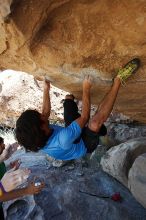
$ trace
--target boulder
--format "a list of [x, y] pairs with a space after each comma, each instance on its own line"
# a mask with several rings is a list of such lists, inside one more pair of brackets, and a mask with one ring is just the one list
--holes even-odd
[[146, 46], [145, 42], [146, 28], [146, 1], [142, 0], [138, 1], [127, 1], [89, 0], [41, 0], [20, 0], [0, 0], [0, 70], [11, 69], [27, 72], [36, 76], [46, 75], [50, 77], [54, 85], [62, 89], [73, 93], [76, 97], [81, 98], [82, 82], [85, 75], [88, 74], [93, 75], [95, 84], [92, 94], [92, 103], [98, 104], [102, 98], [109, 89], [112, 83], [112, 79], [116, 74], [117, 70], [134, 57], [140, 57], [142, 63], [142, 67], [138, 72], [127, 84], [127, 86], [121, 89], [115, 106], [115, 111], [123, 113], [137, 120], [146, 122], [146, 91], [145, 82], [146, 78], [145, 74], [146, 64]]
[[[40, 112], [42, 111], [43, 93], [43, 82], [40, 82], [33, 78], [35, 77], [26, 73], [9, 70], [8, 71], [4, 71], [0, 73], [0, 107], [1, 111], [0, 118], [0, 124], [2, 124], [6, 126], [13, 127], [15, 126], [15, 122], [22, 112], [28, 109], [35, 109], [39, 111]], [[51, 86], [50, 94], [51, 98], [51, 105], [52, 109], [51, 114], [51, 119], [57, 120], [57, 118], [63, 119], [63, 105], [62, 101], [67, 93], [67, 92], [61, 90], [53, 86]]]
[[[146, 210], [140, 205], [126, 188], [113, 178], [105, 173], [97, 167], [91, 168], [88, 163], [88, 161], [81, 160], [71, 161], [58, 168], [53, 167], [52, 160], [45, 157], [45, 155], [38, 153], [26, 153], [22, 150], [18, 150], [10, 159], [9, 162], [15, 159], [21, 158], [21, 167], [29, 167], [31, 170], [31, 174], [30, 181], [34, 176], [38, 176], [37, 180], [44, 180], [46, 185], [40, 194], [32, 196], [27, 196], [14, 200], [12, 200], [3, 204], [6, 219], [11, 220], [29, 219], [50, 220], [52, 219], [57, 220], [72, 220], [76, 219], [85, 220], [91, 219], [92, 220], [98, 219], [103, 220], [139, 220], [137, 219], [145, 220]], [[113, 201], [110, 196], [117, 192], [121, 193], [122, 201], [118, 202]]]
[[129, 171], [133, 164], [136, 158], [140, 155], [144, 153], [146, 153], [146, 137], [142, 137], [144, 138], [139, 138], [133, 139], [119, 145], [113, 147], [109, 150], [106, 153], [101, 160], [101, 165], [104, 171], [111, 175], [127, 187], [128, 187], [128, 175]]
[[143, 154], [136, 158], [136, 159], [129, 172], [128, 179], [128, 186], [133, 195], [136, 199], [138, 201], [146, 208], [146, 154]]
[[129, 122], [126, 120], [124, 120], [122, 121], [120, 116], [118, 117], [119, 121], [115, 122], [117, 121], [113, 120], [113, 114], [112, 114], [109, 119], [111, 120], [105, 124], [108, 128], [108, 135], [113, 138], [113, 139], [117, 141], [117, 144], [114, 145], [117, 145], [123, 143], [131, 139], [134, 139], [140, 137], [146, 137], [146, 125], [144, 124], [139, 123], [135, 123], [134, 121]]

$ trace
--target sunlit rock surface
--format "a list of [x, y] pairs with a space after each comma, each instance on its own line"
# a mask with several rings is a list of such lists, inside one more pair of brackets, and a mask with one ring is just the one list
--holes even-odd
[[102, 167], [104, 171], [112, 176], [119, 181], [128, 188], [129, 188], [134, 197], [146, 208], [146, 201], [145, 197], [146, 191], [146, 177], [145, 173], [146, 167], [146, 138], [144, 137], [142, 138], [132, 139], [126, 142], [116, 146], [107, 151], [105, 155], [102, 157], [101, 162]]
[[129, 171], [133, 164], [136, 158], [140, 155], [144, 153], [146, 153], [146, 137], [141, 138], [133, 139], [130, 140], [114, 147], [107, 151], [103, 158], [102, 157], [101, 164], [102, 166], [104, 171], [111, 175], [118, 180], [123, 184], [128, 187], [128, 175]]
[[139, 201], [146, 209], [146, 171], [145, 173], [146, 167], [146, 154], [142, 154], [137, 158], [136, 159], [131, 169], [130, 168], [129, 177], [128, 186], [132, 193], [138, 202]]
[[[40, 112], [42, 112], [43, 94], [43, 82], [38, 82], [40, 81], [35, 80], [33, 76], [26, 73], [7, 70], [9, 71], [3, 71], [0, 75], [0, 84], [1, 88], [0, 93], [0, 107], [1, 111], [0, 118], [0, 124], [11, 127], [15, 127], [15, 122], [22, 112], [28, 109], [35, 109], [39, 111]], [[63, 101], [62, 101], [67, 93], [67, 92], [61, 90], [53, 86], [52, 85], [50, 90], [51, 104], [51, 114], [50, 118], [56, 120], [57, 120], [57, 118], [63, 119]]]
[[126, 87], [121, 88], [114, 110], [146, 123], [146, 89], [145, 85], [146, 77], [146, 45], [145, 41], [146, 31], [146, 0], [135, 1], [117, 0], [112, 1], [106, 0], [41, 0], [0, 0], [0, 70], [11, 69], [24, 71], [34, 75], [48, 75], [55, 86], [74, 93], [80, 99], [82, 88], [81, 83], [84, 75], [91, 74], [94, 78], [95, 83], [92, 93], [92, 102], [98, 104], [101, 99], [108, 90], [112, 83], [112, 79], [115, 75], [115, 71], [122, 66], [133, 57], [139, 57], [142, 62], [142, 66], [136, 75], [127, 83]]

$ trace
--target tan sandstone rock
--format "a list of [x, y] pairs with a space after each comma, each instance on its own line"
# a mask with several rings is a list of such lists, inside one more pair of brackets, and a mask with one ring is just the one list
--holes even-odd
[[20, 0], [0, 0], [0, 70], [13, 69], [28, 72], [34, 75], [48, 75], [56, 86], [73, 93], [80, 99], [82, 90], [81, 83], [84, 75], [89, 74], [93, 75], [95, 83], [92, 94], [92, 102], [98, 104], [101, 99], [111, 86], [113, 76], [115, 76], [115, 71], [133, 57], [140, 57], [142, 61], [142, 67], [134, 77], [128, 82], [127, 86], [122, 88], [119, 94], [115, 107], [115, 111], [121, 112], [132, 117], [136, 120], [140, 120], [146, 122], [146, 88], [145, 86], [146, 76], [145, 72], [146, 68], [146, 43], [145, 39], [146, 33], [146, 0], [133, 1], [121, 0], [67, 0]]
[[[144, 153], [146, 153], [146, 138], [142, 137], [144, 138], [139, 138], [131, 140], [128, 141], [112, 148], [106, 152], [101, 161], [101, 164], [104, 171], [111, 175], [127, 187], [128, 187], [128, 175], [129, 171], [133, 164], [136, 158], [140, 155]], [[139, 172], [141, 172], [140, 169]]]
[[146, 154], [142, 154], [137, 158], [136, 159], [131, 169], [130, 170], [128, 177], [128, 186], [132, 193], [138, 202], [139, 201], [146, 209]]

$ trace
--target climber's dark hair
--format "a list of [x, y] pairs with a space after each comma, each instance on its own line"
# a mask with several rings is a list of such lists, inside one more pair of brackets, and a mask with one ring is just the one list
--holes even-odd
[[27, 110], [21, 114], [16, 123], [15, 135], [17, 140], [20, 145], [24, 146], [25, 149], [28, 150], [36, 152], [37, 151], [43, 147], [45, 146], [47, 139], [48, 141], [48, 136], [46, 136], [44, 132], [41, 128], [42, 123], [41, 119], [41, 115], [38, 111], [34, 110]]
[[3, 144], [4, 142], [4, 140], [1, 136], [0, 138], [0, 144]]

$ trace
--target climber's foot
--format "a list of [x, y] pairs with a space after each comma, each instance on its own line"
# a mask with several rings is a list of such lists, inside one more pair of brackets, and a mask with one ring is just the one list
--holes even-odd
[[124, 83], [125, 83], [126, 80], [134, 73], [139, 69], [140, 65], [140, 59], [138, 58], [134, 58], [134, 59], [128, 62], [123, 68], [118, 71], [117, 77], [120, 78], [121, 82]]

